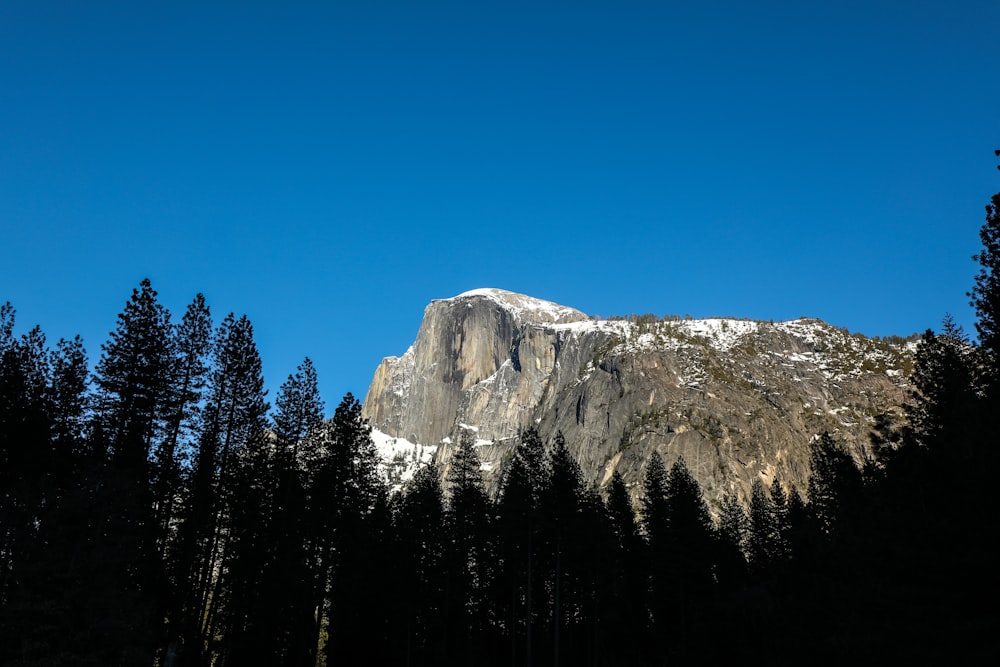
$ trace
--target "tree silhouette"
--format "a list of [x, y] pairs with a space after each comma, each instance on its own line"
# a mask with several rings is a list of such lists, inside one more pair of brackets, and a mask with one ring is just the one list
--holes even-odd
[[449, 499], [445, 525], [446, 533], [446, 619], [451, 638], [449, 650], [460, 664], [475, 661], [476, 648], [483, 639], [488, 627], [487, 597], [490, 584], [492, 562], [490, 544], [491, 525], [488, 500], [483, 482], [479, 457], [475, 450], [472, 432], [463, 431], [458, 448], [451, 458], [446, 480], [449, 493]]

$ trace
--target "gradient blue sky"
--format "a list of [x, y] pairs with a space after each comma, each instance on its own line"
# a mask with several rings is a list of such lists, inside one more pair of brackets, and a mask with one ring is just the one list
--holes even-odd
[[659, 313], [786, 319], [808, 314], [868, 335], [907, 334], [937, 326], [947, 310], [971, 331], [973, 316], [964, 294], [972, 284], [984, 205], [1000, 185], [993, 148], [1000, 148], [1000, 1], [689, 2], [379, 2], [59, 2], [0, 0], [0, 299], [14, 303], [20, 331], [40, 323], [51, 341], [81, 333], [93, 362], [132, 288], [147, 275], [177, 318], [196, 292], [204, 292], [216, 315], [247, 313], [255, 325], [271, 395], [306, 354], [315, 360], [329, 410], [347, 390], [362, 398], [379, 359], [406, 351], [428, 301], [483, 286], [505, 287], [598, 314]]

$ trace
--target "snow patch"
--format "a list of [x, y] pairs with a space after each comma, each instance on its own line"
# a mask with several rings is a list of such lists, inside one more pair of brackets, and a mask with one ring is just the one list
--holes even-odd
[[413, 443], [404, 438], [395, 437], [372, 428], [371, 437], [381, 460], [379, 470], [390, 487], [392, 493], [399, 491], [403, 485], [410, 481], [421, 466], [430, 463], [438, 447]]

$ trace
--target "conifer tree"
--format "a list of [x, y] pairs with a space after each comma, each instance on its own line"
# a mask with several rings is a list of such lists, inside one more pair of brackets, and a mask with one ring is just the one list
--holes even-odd
[[170, 384], [163, 436], [153, 454], [152, 495], [157, 517], [156, 543], [161, 558], [166, 558], [171, 526], [174, 522], [176, 503], [182, 490], [182, 466], [188, 452], [181, 450], [182, 445], [193, 445], [183, 440], [185, 435], [193, 434], [198, 427], [199, 406], [206, 381], [212, 338], [212, 324], [210, 312], [203, 295], [199, 293], [187, 308], [181, 322], [170, 329]]
[[262, 607], [270, 610], [271, 620], [268, 627], [260, 630], [262, 634], [267, 633], [274, 646], [275, 659], [282, 664], [304, 664], [314, 657], [315, 648], [310, 630], [312, 613], [307, 541], [303, 523], [306, 506], [305, 473], [300, 465], [300, 445], [311, 431], [319, 428], [323, 417], [324, 404], [319, 395], [317, 373], [308, 356], [281, 387], [276, 399], [276, 411], [273, 417], [274, 444], [273, 473], [277, 485], [273, 494], [271, 545], [272, 560], [267, 578], [262, 584]]
[[933, 455], [951, 455], [948, 449], [973, 436], [979, 391], [976, 364], [976, 350], [972, 347], [959, 327], [955, 327], [949, 317], [944, 320], [944, 332], [939, 335], [929, 330], [922, 336], [915, 358], [912, 388], [906, 409], [912, 433], [919, 444], [929, 448]]
[[774, 478], [770, 487], [770, 497], [773, 511], [774, 533], [773, 557], [777, 563], [786, 563], [790, 557], [790, 547], [787, 536], [789, 529], [789, 498], [778, 478]]
[[475, 450], [472, 433], [466, 429], [459, 438], [459, 447], [451, 457], [446, 480], [450, 495], [446, 517], [448, 584], [448, 624], [453, 633], [452, 652], [461, 661], [474, 660], [474, 652], [485, 631], [488, 617], [486, 598], [491, 575], [490, 522], [487, 497], [482, 477], [480, 460]]
[[540, 564], [540, 547], [544, 544], [541, 500], [545, 493], [548, 479], [542, 442], [537, 430], [532, 428], [521, 433], [520, 441], [509, 464], [502, 473], [497, 504], [500, 567], [495, 598], [498, 604], [496, 615], [507, 629], [507, 639], [510, 643], [510, 660], [522, 664], [530, 664], [535, 654], [540, 619], [544, 610], [543, 569]]
[[770, 496], [760, 480], [756, 479], [752, 485], [749, 515], [748, 552], [751, 570], [756, 576], [760, 576], [768, 572], [775, 560], [776, 545], [778, 538], [778, 529], [775, 518], [775, 510]]
[[550, 478], [541, 502], [546, 524], [549, 579], [554, 665], [566, 661], [572, 665], [583, 658], [583, 650], [590, 645], [598, 615], [597, 607], [599, 592], [597, 569], [604, 563], [593, 550], [603, 551], [611, 539], [603, 504], [592, 500], [585, 487], [580, 466], [570, 452], [562, 433], [557, 431], [549, 455]]
[[[179, 529], [177, 553], [178, 590], [184, 593], [183, 607], [174, 614], [174, 641], [180, 641], [185, 662], [198, 662], [215, 650], [211, 642], [220, 627], [224, 578], [220, 575], [228, 544], [230, 511], [233, 507], [232, 484], [236, 459], [243, 446], [256, 444], [266, 427], [266, 413], [269, 407], [266, 401], [259, 354], [253, 338], [253, 327], [244, 314], [238, 321], [231, 312], [216, 330], [206, 401], [182, 524]], [[168, 652], [177, 652], [179, 648], [171, 647]]]
[[845, 524], [844, 518], [853, 510], [861, 485], [860, 472], [849, 455], [841, 450], [828, 432], [824, 432], [813, 444], [810, 457], [811, 469], [808, 484], [808, 493], [810, 514], [820, 534], [829, 537]]
[[333, 418], [316, 431], [315, 437], [307, 438], [305, 457], [311, 462], [311, 474], [308, 480], [305, 530], [310, 550], [310, 561], [313, 572], [313, 607], [317, 610], [313, 636], [318, 642], [321, 629], [327, 628], [328, 639], [325, 649], [328, 660], [350, 662], [356, 658], [358, 636], [371, 637], [368, 631], [385, 630], [372, 625], [366, 629], [360, 625], [364, 610], [380, 600], [362, 587], [367, 573], [376, 576], [374, 571], [386, 549], [389, 519], [386, 489], [378, 474], [378, 453], [372, 440], [370, 426], [362, 416], [360, 403], [348, 392], [335, 410]]
[[100, 501], [106, 516], [106, 526], [100, 531], [102, 559], [117, 582], [110, 585], [128, 602], [115, 609], [118, 641], [123, 662], [145, 662], [151, 660], [164, 601], [163, 569], [156, 550], [156, 527], [150, 481], [156, 475], [148, 463], [168, 409], [171, 388], [170, 314], [160, 305], [148, 279], [143, 279], [119, 315], [116, 328], [102, 347], [102, 356], [95, 368], [98, 407], [96, 417], [109, 451], [108, 470]]
[[397, 620], [398, 627], [397, 644], [402, 649], [397, 657], [400, 664], [429, 664], [444, 660], [442, 638], [446, 637], [445, 604], [445, 589], [448, 574], [445, 569], [445, 507], [437, 466], [432, 462], [418, 469], [400, 499], [395, 518], [396, 534], [399, 546], [399, 589], [402, 600], [397, 603], [402, 617]]
[[[654, 450], [647, 464], [643, 480], [643, 489], [641, 521], [648, 548], [649, 560], [648, 605], [652, 636], [662, 638], [670, 622], [671, 575], [668, 571], [670, 567], [668, 560], [669, 530], [669, 511], [667, 505], [667, 473], [660, 454]], [[652, 647], [648, 650], [659, 652], [660, 648]]]
[[989, 354], [992, 373], [989, 374], [995, 383], [1000, 375], [997, 365], [1000, 352], [1000, 193], [992, 195], [991, 202], [986, 207], [986, 220], [979, 232], [982, 248], [973, 258], [981, 267], [975, 279], [975, 285], [969, 293], [970, 303], [976, 310], [977, 318], [976, 327], [981, 345]]
[[49, 361], [44, 335], [37, 326], [19, 338], [13, 337], [14, 310], [8, 303], [0, 311], [0, 609], [6, 604], [12, 592], [24, 583], [23, 569], [30, 561], [37, 546], [39, 522], [48, 497], [52, 474], [52, 452], [50, 436]]
[[666, 505], [668, 535], [665, 547], [665, 566], [674, 598], [672, 613], [678, 633], [678, 641], [673, 649], [683, 655], [687, 653], [690, 641], [700, 636], [706, 630], [704, 614], [708, 600], [712, 598], [714, 555], [715, 549], [713, 525], [699, 485], [688, 470], [683, 458], [679, 457], [671, 467], [667, 480]]
[[730, 590], [738, 588], [744, 583], [747, 573], [747, 562], [744, 554], [748, 535], [748, 518], [745, 508], [734, 493], [730, 492], [723, 495], [718, 520], [717, 531], [719, 547], [719, 553], [717, 557], [719, 583], [722, 588]]
[[623, 660], [638, 663], [643, 641], [642, 633], [645, 629], [647, 568], [645, 544], [642, 539], [631, 498], [621, 474], [615, 469], [610, 483], [606, 503], [606, 512], [614, 540], [611, 550], [613, 557], [609, 567], [610, 575], [605, 578], [609, 585], [601, 602], [602, 625], [604, 629], [602, 645], [619, 645]]

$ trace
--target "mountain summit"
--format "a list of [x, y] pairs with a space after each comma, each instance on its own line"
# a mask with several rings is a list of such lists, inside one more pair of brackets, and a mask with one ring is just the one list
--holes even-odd
[[617, 468], [630, 484], [638, 481], [651, 452], [659, 450], [667, 465], [682, 455], [711, 503], [728, 490], [745, 497], [754, 479], [806, 488], [811, 440], [828, 430], [859, 460], [866, 455], [869, 433], [878, 414], [899, 412], [912, 360], [912, 342], [867, 338], [813, 319], [773, 322], [718, 318], [697, 320], [646, 315], [598, 320], [570, 307], [490, 287], [429, 303], [414, 343], [401, 357], [386, 357], [376, 371], [362, 408], [389, 460], [389, 475], [404, 481], [417, 457], [407, 453], [409, 445], [437, 458], [444, 468], [463, 430], [474, 433], [488, 481], [494, 484], [522, 429], [535, 426], [547, 440], [561, 430], [590, 481], [603, 486]]

